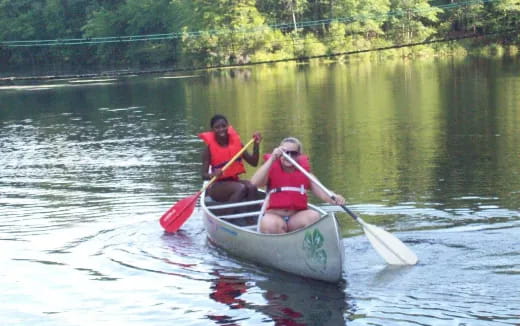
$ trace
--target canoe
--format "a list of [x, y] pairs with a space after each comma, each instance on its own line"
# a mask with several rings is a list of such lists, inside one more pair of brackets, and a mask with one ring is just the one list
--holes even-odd
[[[217, 246], [224, 249], [233, 255], [267, 266], [304, 277], [330, 282], [339, 282], [342, 278], [344, 259], [344, 248], [337, 220], [333, 213], [328, 213], [311, 203], [309, 207], [319, 212], [321, 216], [319, 220], [305, 228], [283, 234], [264, 234], [257, 231], [257, 223], [265, 195], [263, 191], [258, 191], [258, 200], [228, 204], [216, 202], [203, 193], [200, 200], [200, 206], [203, 213], [203, 221], [209, 240]], [[230, 214], [229, 212], [238, 210], [242, 212]]]

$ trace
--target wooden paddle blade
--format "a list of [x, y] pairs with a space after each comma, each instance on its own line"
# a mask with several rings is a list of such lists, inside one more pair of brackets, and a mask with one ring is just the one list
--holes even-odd
[[176, 232], [182, 225], [192, 214], [196, 205], [196, 202], [201, 193], [200, 190], [199, 192], [189, 197], [183, 199], [175, 204], [166, 212], [163, 215], [160, 219], [160, 223], [166, 232]]
[[387, 263], [394, 265], [414, 265], [417, 263], [418, 259], [414, 252], [412, 251], [396, 237], [384, 230], [375, 226], [362, 221], [360, 221], [367, 237], [376, 251], [384, 258]]

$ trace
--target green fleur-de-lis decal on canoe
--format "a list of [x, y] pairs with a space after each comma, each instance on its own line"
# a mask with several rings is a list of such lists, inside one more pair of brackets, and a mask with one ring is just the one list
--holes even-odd
[[303, 249], [305, 252], [305, 261], [307, 266], [314, 271], [322, 271], [326, 269], [327, 261], [327, 256], [326, 251], [322, 248], [325, 240], [322, 233], [317, 229], [306, 231], [305, 236], [303, 243]]

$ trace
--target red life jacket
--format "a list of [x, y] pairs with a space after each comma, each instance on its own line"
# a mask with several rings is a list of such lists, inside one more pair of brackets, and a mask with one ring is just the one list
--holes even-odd
[[[305, 190], [310, 189], [311, 184], [309, 179], [301, 172], [297, 169], [292, 172], [288, 173], [284, 171], [280, 160], [278, 158], [272, 165], [268, 173], [268, 182], [267, 186], [270, 193], [268, 209], [279, 209], [302, 210], [307, 209], [308, 198]], [[296, 160], [304, 169], [310, 172], [310, 166], [307, 155], [299, 155]], [[300, 189], [300, 191], [296, 191], [296, 189], [286, 190], [282, 189], [287, 187]], [[264, 155], [264, 159], [267, 160], [271, 154]]]
[[[210, 166], [211, 170], [221, 168], [229, 162], [229, 160], [241, 150], [243, 146], [241, 142], [240, 137], [230, 124], [227, 131], [228, 133], [228, 146], [224, 147], [218, 144], [215, 138], [215, 133], [211, 131], [200, 133], [198, 136], [208, 145], [211, 157]], [[238, 175], [246, 172], [241, 158], [238, 158], [235, 162], [230, 165], [217, 180], [228, 178], [232, 178], [238, 181]]]

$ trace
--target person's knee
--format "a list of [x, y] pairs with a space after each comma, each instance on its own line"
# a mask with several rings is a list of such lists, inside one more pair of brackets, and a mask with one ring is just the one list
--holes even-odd
[[257, 192], [258, 194], [257, 188], [256, 186], [250, 183], [251, 184], [248, 184], [246, 188], [247, 188], [247, 196], [248, 200], [253, 200], [257, 198]]
[[248, 188], [245, 184], [241, 183], [240, 183], [237, 185], [236, 192], [242, 194], [246, 194], [248, 190]]
[[257, 187], [253, 184], [249, 183], [247, 186], [248, 193], [251, 194], [255, 194], [257, 191]]
[[289, 231], [293, 231], [307, 226], [312, 224], [319, 220], [320, 216], [321, 215], [317, 212], [313, 210], [309, 210], [300, 213], [289, 220], [288, 225], [289, 223], [289, 228], [288, 226]]
[[242, 183], [237, 183], [233, 185], [232, 194], [230, 197], [230, 201], [232, 201], [233, 202], [242, 200], [247, 194], [247, 187]]
[[262, 220], [260, 226], [260, 232], [270, 234], [278, 234], [287, 232], [287, 228], [286, 224], [281, 221], [276, 216], [276, 218], [271, 215], [267, 215], [262, 218]]
[[309, 224], [311, 224], [320, 219], [320, 214], [316, 211], [312, 210], [310, 214], [309, 215], [309, 221], [308, 219]]
[[250, 194], [257, 191], [257, 187], [249, 181], [247, 180], [243, 180], [241, 183], [241, 184], [249, 194]]

